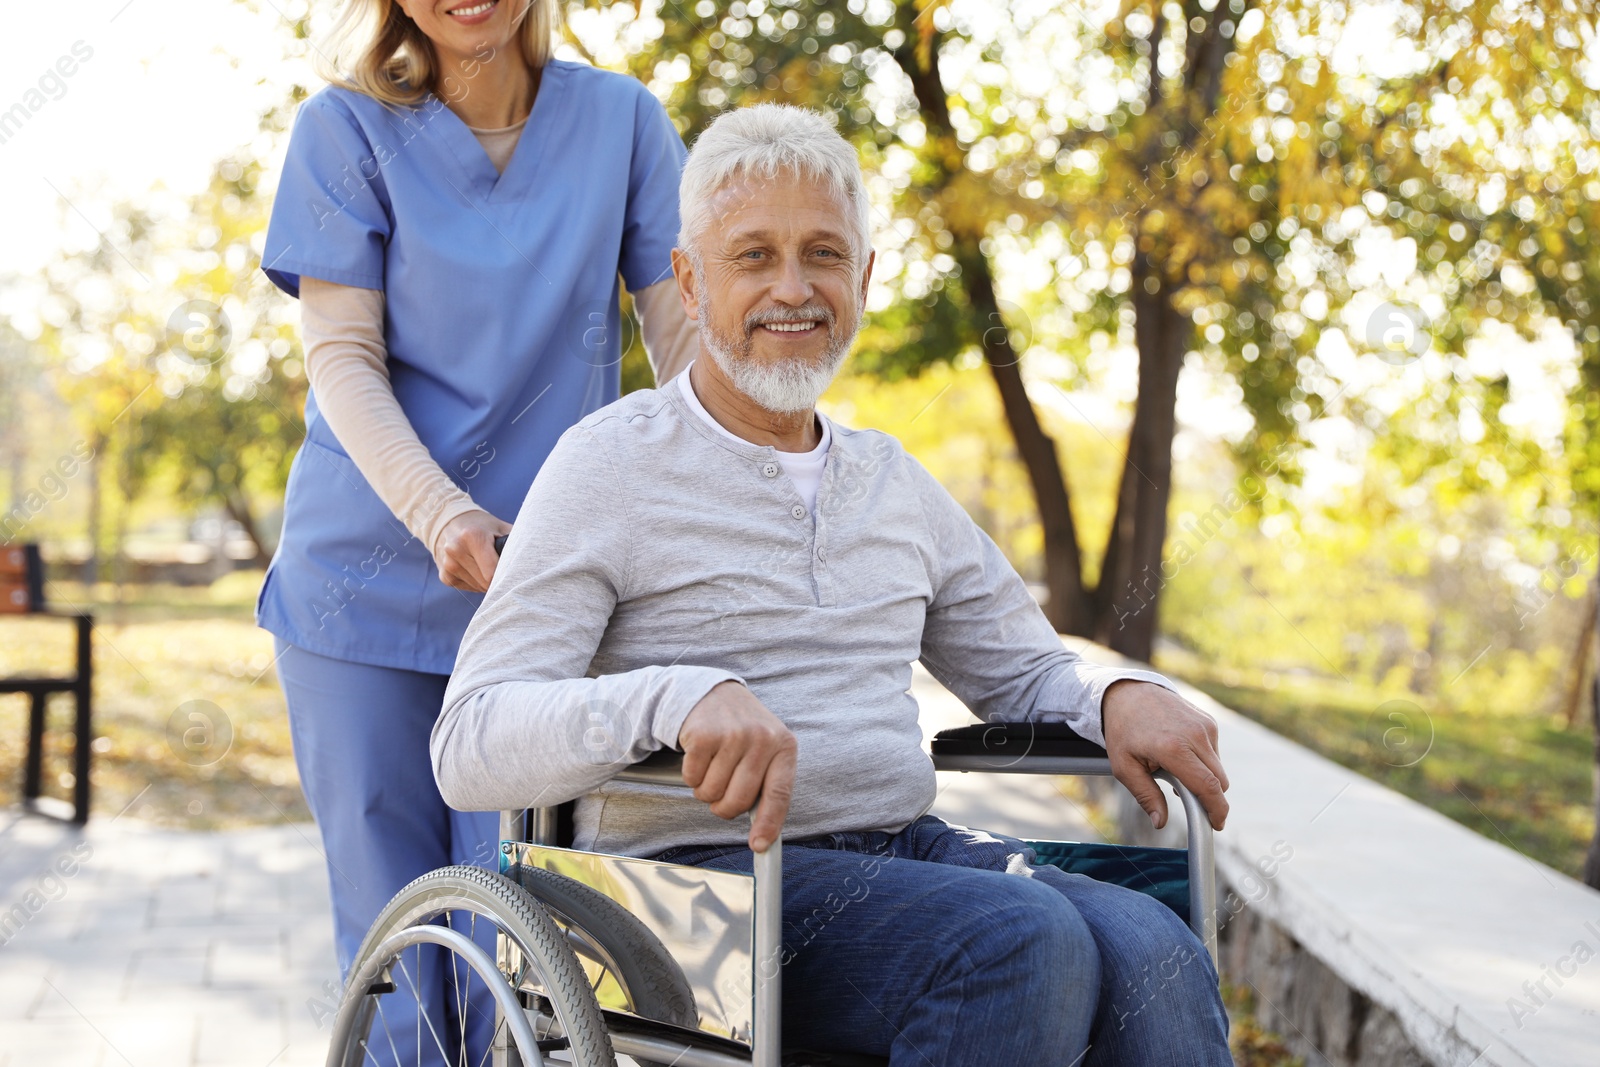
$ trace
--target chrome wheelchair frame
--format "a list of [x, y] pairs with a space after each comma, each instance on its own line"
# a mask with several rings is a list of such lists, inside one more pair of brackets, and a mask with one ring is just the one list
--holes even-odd
[[[545, 1052], [567, 1049], [576, 1067], [612, 1067], [615, 1053], [673, 1067], [778, 1067], [786, 1061], [782, 1040], [782, 842], [756, 855], [751, 876], [562, 848], [562, 811], [552, 807], [500, 813], [500, 876], [475, 868], [447, 868], [418, 880], [385, 909], [357, 956], [335, 1026], [328, 1067], [352, 1067], [369, 1062], [369, 1039], [382, 997], [397, 990], [396, 969], [417, 988], [404, 963], [404, 952], [424, 944], [437, 946], [487, 985], [495, 1009], [491, 1059], [495, 1067], [545, 1064]], [[1111, 764], [1099, 747], [1074, 737], [1064, 743], [1017, 738], [1015, 728], [992, 745], [996, 724], [982, 724], [936, 737], [932, 759], [937, 771], [1108, 777]], [[1216, 895], [1211, 824], [1198, 799], [1169, 774], [1160, 772], [1182, 803], [1186, 814], [1189, 926], [1215, 961], [1217, 950]], [[680, 754], [666, 751], [616, 774], [616, 781], [683, 787]], [[682, 930], [682, 903], [689, 901], [703, 927], [709, 899], [721, 939], [711, 961], [693, 924]], [[832, 1053], [789, 1059], [793, 1063], [882, 1064], [884, 1059]], [[495, 925], [494, 958], [475, 940], [479, 915]], [[701, 958], [692, 981], [668, 944]], [[472, 928], [463, 934], [448, 921], [460, 908], [472, 911]], [[748, 968], [749, 982], [729, 981], [730, 972]], [[430, 1022], [429, 1031], [447, 1060], [446, 1044]], [[1024, 750], [1018, 756], [1004, 751], [1008, 742]]]

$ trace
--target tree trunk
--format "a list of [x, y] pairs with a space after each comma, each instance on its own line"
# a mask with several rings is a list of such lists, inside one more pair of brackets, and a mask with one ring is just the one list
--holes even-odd
[[[114, 588], [115, 603], [123, 604], [129, 569], [126, 551], [130, 514], [132, 500], [125, 479], [118, 477], [114, 482], [117, 492], [115, 519], [111, 523], [112, 542], [110, 556], [106, 570]], [[125, 464], [128, 460], [125, 444], [119, 460]]]
[[87, 522], [89, 546], [83, 569], [82, 578], [86, 585], [92, 588], [99, 578], [100, 564], [100, 546], [103, 522], [102, 475], [107, 438], [104, 433], [96, 433], [93, 438], [93, 451], [89, 463], [88, 490], [89, 494]]
[[1589, 853], [1584, 859], [1584, 884], [1591, 889], [1600, 889], [1600, 669], [1595, 674], [1594, 693], [1590, 694], [1589, 717], [1595, 732], [1595, 779], [1594, 784], [1595, 806], [1595, 836], [1589, 838]]
[[[1045, 613], [1056, 630], [1088, 637], [1092, 624], [1092, 607], [1082, 582], [1081, 556], [1066, 482], [1053, 439], [1044, 431], [1025, 389], [1018, 364], [1021, 355], [1014, 350], [994, 292], [992, 271], [980, 245], [982, 228], [956, 233], [952, 252], [958, 264], [984, 354], [1001, 398], [1003, 410], [1030, 482], [1043, 529], [1045, 582], [1048, 591]], [[921, 30], [912, 22], [917, 16], [909, 5], [898, 9], [906, 40], [891, 53], [911, 82], [926, 130], [947, 147], [940, 184], [944, 187], [961, 168], [961, 153], [956, 139], [939, 70], [937, 39], [930, 42], [927, 65], [918, 60], [916, 44]]]
[[223, 494], [223, 503], [228, 515], [242, 526], [256, 550], [255, 566], [265, 568], [270, 557], [259, 535], [247, 496], [241, 488], [235, 487]]
[[[1117, 512], [1099, 585], [1092, 595], [1084, 586], [1080, 545], [1071, 511], [1068, 485], [1052, 438], [1044, 431], [1031, 404], [995, 298], [992, 271], [979, 245], [983, 232], [969, 219], [963, 233], [952, 225], [955, 256], [988, 365], [1000, 395], [1005, 416], [1029, 478], [1043, 529], [1048, 618], [1059, 631], [1097, 638], [1119, 652], [1146, 661], [1151, 655], [1156, 623], [1156, 604], [1170, 493], [1177, 379], [1191, 335], [1191, 323], [1171, 304], [1174, 293], [1162, 285], [1154, 295], [1145, 291], [1144, 279], [1161, 274], [1143, 257], [1135, 257], [1134, 302], [1140, 365], [1140, 384]], [[955, 135], [938, 66], [938, 34], [922, 24], [915, 4], [899, 4], [896, 21], [905, 38], [891, 53], [910, 81], [928, 137], [938, 143], [939, 192], [961, 171], [963, 154]], [[1197, 52], [1206, 62], [1191, 68], [1191, 77], [1203, 77], [1202, 111], [1214, 112], [1221, 57], [1227, 48], [1211, 19], [1204, 33], [1223, 42]], [[1152, 102], [1159, 103], [1159, 80], [1151, 81]]]
[[1171, 294], [1163, 284], [1153, 295], [1145, 290], [1145, 279], [1160, 277], [1142, 258], [1136, 258], [1134, 275], [1135, 337], [1139, 355], [1139, 388], [1118, 499], [1100, 578], [1095, 591], [1095, 639], [1132, 658], [1148, 662], [1152, 654], [1161, 589], [1171, 576], [1161, 571], [1171, 490], [1172, 445], [1175, 434], [1176, 387], [1191, 334], [1190, 320], [1172, 305]]
[[988, 263], [975, 240], [965, 239], [956, 243], [955, 252], [975, 319], [983, 327], [981, 340], [984, 357], [999, 392], [1005, 417], [1029, 477], [1043, 530], [1045, 581], [1048, 592], [1045, 614], [1058, 631], [1084, 636], [1091, 634], [1092, 608], [1082, 583], [1081, 555], [1072, 514], [1066, 479], [1053, 438], [1044, 430], [1027, 395], [1018, 364], [1020, 357], [1012, 346], [997, 303]]
[[1588, 663], [1596, 629], [1596, 614], [1600, 609], [1600, 575], [1590, 583], [1584, 603], [1585, 607], [1569, 670], [1568, 684], [1562, 707], [1565, 728], [1569, 730], [1575, 726], [1581, 708]]

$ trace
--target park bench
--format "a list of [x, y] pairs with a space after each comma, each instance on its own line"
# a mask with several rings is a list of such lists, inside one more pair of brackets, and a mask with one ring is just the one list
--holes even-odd
[[43, 794], [43, 761], [49, 696], [56, 693], [72, 693], [75, 704], [72, 800], [72, 822], [81, 825], [87, 821], [90, 805], [90, 763], [92, 732], [92, 613], [55, 611], [45, 603], [43, 563], [38, 544], [0, 545], [0, 615], [45, 616], [74, 621], [76, 632], [76, 671], [70, 675], [23, 674], [0, 677], [0, 693], [27, 694], [30, 700], [22, 793], [23, 806], [47, 814], [51, 813], [38, 803]]

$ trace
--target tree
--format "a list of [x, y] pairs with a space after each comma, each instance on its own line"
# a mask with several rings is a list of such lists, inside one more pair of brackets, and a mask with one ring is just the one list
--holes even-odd
[[[834, 113], [890, 194], [894, 261], [921, 273], [890, 281], [899, 298], [865, 330], [859, 364], [887, 377], [913, 373], [976, 345], [990, 368], [1040, 512], [1049, 615], [1060, 630], [1093, 636], [1130, 655], [1149, 658], [1164, 574], [1177, 384], [1185, 363], [1199, 360], [1234, 380], [1255, 426], [1237, 448], [1246, 468], [1287, 483], [1299, 477], [1293, 458], [1309, 424], [1325, 417], [1362, 417], [1361, 404], [1316, 356], [1325, 332], [1366, 351], [1360, 293], [1346, 282], [1360, 243], [1378, 228], [1425, 248], [1424, 266], [1456, 280], [1439, 294], [1450, 311], [1432, 324], [1435, 342], [1455, 353], [1488, 303], [1503, 263], [1531, 256], [1516, 241], [1487, 256], [1469, 190], [1434, 186], [1423, 173], [1440, 151], [1427, 140], [1427, 109], [1455, 96], [1510, 129], [1494, 100], [1530, 94], [1572, 55], [1586, 23], [1553, 5], [1513, 10], [1430, 3], [1398, 5], [1395, 33], [1421, 39], [1411, 62], [1388, 74], [1335, 69], [1332, 52], [1357, 16], [1343, 5], [1245, 0], [1125, 3], [1103, 22], [1077, 12], [1001, 4], [966, 23], [942, 2], [854, 2], [842, 8], [753, 0], [670, 12], [658, 39], [628, 58], [630, 69], [664, 93], [690, 139], [723, 107], [772, 98]], [[1024, 365], [1045, 346], [1083, 361], [1096, 334], [1131, 341], [1138, 353], [1139, 385], [1114, 517], [1097, 564], [1076, 523], [1069, 476], [1035, 409], [1050, 375]], [[1008, 304], [998, 254], [1021, 249], [1050, 257], [1053, 283]], [[1536, 168], [1478, 153], [1474, 180], [1518, 181]], [[1570, 75], [1554, 75], [1566, 90], [1533, 97], [1564, 115], [1589, 96]]]
[[[304, 437], [303, 411], [307, 389], [295, 322], [295, 306], [283, 300], [261, 272], [254, 243], [265, 230], [271, 200], [261, 194], [264, 166], [260, 160], [243, 156], [219, 161], [207, 190], [192, 200], [183, 226], [187, 260], [173, 287], [185, 299], [169, 313], [164, 329], [169, 355], [161, 385], [165, 400], [147, 418], [147, 460], [160, 466], [179, 499], [193, 505], [216, 503], [241, 526], [256, 548], [256, 565], [265, 567], [273, 549], [253, 501], [281, 497], [295, 451]], [[265, 115], [263, 127], [282, 129], [289, 107]]]
[[[1182, 22], [1204, 30], [1169, 32], [1164, 12], [1093, 28], [1069, 14], [998, 12], [994, 25], [1008, 27], [981, 42], [940, 3], [861, 4], [816, 13], [798, 5], [755, 1], [716, 15], [709, 4], [695, 8], [702, 21], [668, 21], [660, 46], [632, 58], [635, 72], [646, 78], [686, 61], [689, 78], [672, 75], [670, 98], [691, 137], [723, 106], [776, 97], [838, 113], [842, 130], [860, 145], [869, 164], [908, 154], [893, 199], [898, 215], [917, 224], [898, 257], [931, 267], [931, 285], [892, 281], [902, 300], [881, 314], [864, 336], [862, 363], [887, 378], [915, 372], [977, 346], [993, 375], [1008, 425], [1027, 469], [1044, 531], [1047, 610], [1059, 630], [1098, 636], [1125, 652], [1148, 659], [1155, 621], [1153, 598], [1119, 604], [1115, 595], [1158, 567], [1165, 534], [1177, 376], [1190, 340], [1187, 261], [1220, 242], [1213, 232], [1202, 248], [1167, 224], [1174, 208], [1212, 220], [1194, 206], [1206, 186], [1186, 169], [1222, 91], [1222, 76], [1234, 47], [1234, 20], [1196, 11]], [[997, 293], [996, 233], [1019, 225], [1059, 226], [1080, 251], [1143, 240], [1129, 279], [1139, 290], [1111, 283], [1078, 315], [1092, 328], [1117, 321], [1122, 305], [1131, 306], [1140, 362], [1140, 389], [1116, 513], [1097, 585], [1086, 584], [1084, 553], [1056, 443], [1042, 426], [1020, 364], [1030, 331], [1023, 315]], [[1082, 76], [1054, 65], [1040, 86], [1026, 87], [1002, 73], [1024, 57], [1037, 65], [1039, 35], [1062, 42], [1091, 43], [1113, 62], [1099, 77], [1141, 87], [1137, 96], [1118, 97], [1109, 111], [1085, 116], [1053, 87], [1086, 90]], [[900, 86], [872, 109], [866, 84], [881, 85], [892, 70]], [[1152, 60], [1165, 43], [1178, 65], [1170, 70]], [[1096, 159], [1087, 178], [1073, 162], [1085, 152]], [[952, 63], [969, 69], [965, 81], [944, 73]], [[1120, 202], [1106, 191], [1124, 187]]]
[[[271, 199], [260, 190], [265, 165], [246, 151], [217, 161], [206, 190], [185, 200], [156, 189], [132, 201], [115, 204], [93, 250], [67, 251], [47, 266], [37, 284], [42, 315], [32, 345], [49, 367], [92, 456], [87, 479], [90, 551], [85, 578], [104, 577], [106, 552], [118, 559], [131, 505], [154, 486], [193, 508], [214, 503], [239, 524], [256, 547], [256, 564], [265, 567], [273, 546], [259, 519], [257, 499], [281, 497], [294, 451], [304, 436], [303, 411], [306, 389], [291, 305], [281, 300], [260, 270], [256, 242], [264, 230]], [[263, 131], [281, 134], [306, 90], [296, 85], [290, 98], [262, 116]], [[106, 493], [114, 488], [119, 502], [109, 522]]]

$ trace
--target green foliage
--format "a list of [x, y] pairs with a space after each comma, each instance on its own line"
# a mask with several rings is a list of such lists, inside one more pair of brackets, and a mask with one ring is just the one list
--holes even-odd
[[[992, 328], [1008, 332], [1032, 381], [1091, 385], [1106, 349], [1134, 343], [1136, 297], [1157, 293], [1181, 314], [1190, 372], [1222, 378], [1251, 420], [1230, 442], [1242, 475], [1263, 472], [1270, 491], [1251, 494], [1244, 510], [1252, 521], [1299, 509], [1305, 472], [1299, 450], [1331, 430], [1351, 435], [1379, 476], [1341, 517], [1365, 523], [1420, 491], [1441, 508], [1509, 491], [1539, 498], [1515, 509], [1527, 558], [1566, 553], [1600, 533], [1573, 510], [1592, 512], [1600, 484], [1600, 448], [1593, 436], [1600, 371], [1592, 294], [1600, 262], [1590, 244], [1599, 193], [1596, 92], [1573, 73], [1592, 15], [1563, 4], [1475, 5], [1418, 0], [1382, 9], [1291, 0], [1160, 3], [1132, 0], [1104, 13], [998, 2], [980, 15], [928, 2], [828, 5], [756, 0], [675, 8], [603, 59], [650, 82], [691, 140], [720, 109], [770, 99], [821, 108], [860, 149], [876, 202], [877, 281], [888, 297], [864, 326], [854, 367], [892, 382], [958, 359]], [[1553, 318], [1578, 339], [1583, 364], [1556, 447], [1498, 425], [1509, 383], [1467, 359], [1470, 342], [1497, 321], [1530, 337]], [[1385, 396], [1374, 325], [1385, 302], [1417, 306], [1431, 355], [1388, 371], [1396, 382], [1425, 377], [1397, 406]], [[981, 321], [964, 286], [964, 241], [981, 250], [1003, 291], [1003, 322]], [[572, 40], [620, 7], [594, 2], [569, 5]], [[1359, 56], [1361, 35], [1396, 38], [1388, 56]]]
[[[156, 189], [132, 201], [114, 204], [111, 223], [88, 254], [66, 250], [35, 279], [12, 282], [35, 289], [37, 311], [23, 330], [29, 352], [48, 374], [116, 494], [101, 493], [116, 509], [113, 523], [99, 521], [101, 500], [90, 502], [92, 548], [112, 552], [125, 534], [131, 505], [149, 492], [160, 492], [185, 509], [218, 503], [260, 546], [263, 565], [271, 547], [271, 531], [262, 528], [258, 513], [281, 497], [294, 451], [302, 438], [306, 387], [294, 319], [296, 306], [281, 299], [259, 269], [258, 243], [265, 228], [270, 199], [260, 188], [266, 163], [245, 151], [217, 162], [206, 190], [191, 198], [176, 198]], [[287, 104], [263, 116], [264, 129], [282, 132], [292, 110]]]
[[304, 435], [303, 414], [307, 386], [293, 315], [298, 306], [284, 301], [261, 272], [253, 243], [264, 231], [271, 200], [258, 194], [263, 164], [253, 159], [221, 161], [206, 192], [190, 201], [189, 227], [197, 260], [174, 280], [174, 292], [221, 310], [233, 335], [226, 346], [203, 347], [198, 359], [178, 340], [171, 349], [179, 358], [167, 362], [158, 384], [164, 397], [140, 424], [146, 441], [141, 453], [160, 468], [179, 501], [193, 505], [215, 501], [264, 543], [267, 532], [259, 529], [252, 500], [281, 498], [293, 456]]
[[1397, 742], [1392, 718], [1379, 710], [1395, 695], [1362, 687], [1307, 684], [1294, 678], [1272, 678], [1272, 688], [1260, 687], [1259, 674], [1227, 685], [1207, 664], [1182, 658], [1161, 664], [1219, 701], [1281, 734], [1414, 799], [1483, 835], [1574, 877], [1581, 877], [1584, 851], [1595, 830], [1589, 795], [1593, 764], [1591, 739], [1517, 704], [1488, 709], [1453, 707], [1447, 702], [1414, 698], [1404, 746]]
[[1258, 1020], [1268, 1009], [1257, 1003], [1254, 993], [1248, 985], [1240, 985], [1224, 980], [1220, 989], [1231, 1020], [1229, 1042], [1236, 1067], [1305, 1067], [1303, 1058], [1291, 1055], [1281, 1036], [1266, 1029]]

